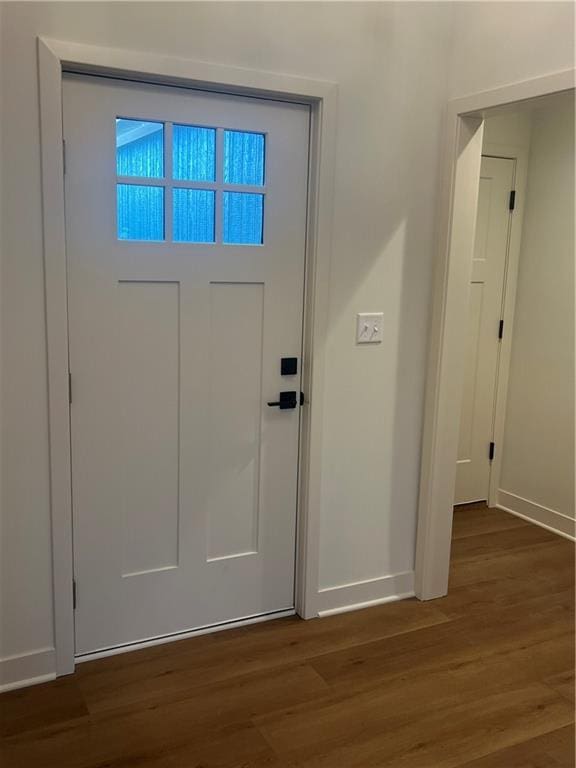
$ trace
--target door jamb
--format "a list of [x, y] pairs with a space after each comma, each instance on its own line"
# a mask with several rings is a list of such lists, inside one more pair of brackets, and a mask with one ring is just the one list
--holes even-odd
[[468, 309], [470, 268], [473, 252], [482, 145], [483, 123], [486, 111], [574, 89], [576, 84], [576, 68], [563, 71], [478, 93], [450, 101], [446, 108], [444, 130], [444, 163], [439, 202], [439, 235], [432, 311], [429, 360], [427, 375], [415, 571], [415, 593], [419, 599], [426, 600], [444, 596], [448, 590], [452, 518], [460, 412], [463, 386], [462, 360], [465, 348], [465, 323], [461, 323]]
[[67, 296], [64, 202], [64, 176], [62, 106], [62, 72], [106, 75], [125, 79], [309, 104], [311, 112], [309, 183], [302, 367], [302, 384], [307, 396], [301, 415], [297, 532], [295, 610], [304, 619], [318, 615], [319, 524], [324, 374], [324, 353], [328, 314], [328, 286], [330, 262], [336, 132], [337, 85], [331, 82], [196, 61], [169, 56], [67, 42], [38, 37], [38, 55], [43, 216], [43, 239], [47, 332], [50, 480], [50, 503], [52, 528], [54, 635], [57, 676], [74, 672], [73, 560]]

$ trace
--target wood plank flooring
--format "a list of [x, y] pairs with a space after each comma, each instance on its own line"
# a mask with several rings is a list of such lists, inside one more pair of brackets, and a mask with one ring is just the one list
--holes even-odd
[[360, 766], [404, 768], [574, 768], [574, 549], [572, 543], [505, 513], [478, 505], [456, 510], [454, 523], [451, 586], [448, 597], [428, 603], [409, 600], [319, 620], [285, 619], [201, 637], [79, 665], [76, 674], [44, 685], [7, 693], [0, 697], [0, 767], [7, 768], [349, 768]]

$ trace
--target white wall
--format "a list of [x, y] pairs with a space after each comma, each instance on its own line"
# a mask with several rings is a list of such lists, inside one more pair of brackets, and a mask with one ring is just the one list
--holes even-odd
[[[449, 46], [451, 9], [432, 5], [324, 4], [161, 4], [9, 3], [3, 7], [4, 142], [5, 184], [10, 194], [4, 209], [2, 326], [4, 335], [3, 396], [5, 567], [10, 576], [5, 582], [6, 618], [3, 655], [21, 654], [53, 645], [51, 586], [45, 342], [35, 37], [39, 34], [63, 39], [148, 50], [337, 81], [339, 85], [338, 138], [326, 385], [320, 580], [324, 588], [413, 570], [423, 379], [433, 234], [433, 200], [436, 186], [441, 108], [446, 98], [446, 52]], [[354, 343], [355, 312], [378, 309], [385, 311], [385, 341], [377, 348], [357, 348]], [[373, 584], [375, 598], [387, 593], [388, 584]], [[338, 603], [355, 601], [346, 591]]]
[[573, 2], [480, 2], [454, 2], [455, 28], [449, 87], [451, 96], [463, 96], [473, 93], [567, 69], [574, 67], [574, 26], [575, 8]]
[[567, 533], [574, 527], [554, 513], [574, 518], [574, 225], [575, 208], [574, 180], [574, 96], [570, 95], [533, 112], [531, 147], [513, 332], [502, 463], [498, 499], [501, 504]]
[[505, 112], [487, 117], [484, 123], [483, 144], [483, 154], [489, 154], [499, 148], [502, 152], [501, 157], [509, 156], [504, 150], [514, 148], [528, 152], [530, 145], [532, 118], [532, 109], [526, 109], [521, 111]]
[[[322, 480], [320, 576], [323, 589], [353, 583], [334, 598], [342, 605], [356, 601], [358, 594], [384, 597], [391, 587], [382, 577], [413, 572], [423, 395], [438, 174], [441, 114], [450, 73], [452, 95], [546, 72], [571, 66], [571, 8], [543, 4], [480, 5], [457, 9], [455, 49], [467, 58], [449, 65], [454, 4], [400, 3], [213, 3], [7, 3], [2, 6], [3, 227], [1, 249], [2, 306], [2, 490], [4, 589], [3, 656], [30, 654], [53, 645], [48, 487], [47, 397], [35, 36], [40, 34], [68, 40], [162, 52], [206, 60], [333, 80], [339, 82], [338, 137], [330, 294], [330, 329], [326, 349], [325, 436]], [[354, 313], [380, 309], [385, 313], [385, 341], [377, 349], [354, 346]], [[481, 37], [468, 29], [469, 19], [486, 33]], [[498, 59], [485, 72], [486, 61], [496, 50]], [[502, 25], [489, 21], [504, 8]]]

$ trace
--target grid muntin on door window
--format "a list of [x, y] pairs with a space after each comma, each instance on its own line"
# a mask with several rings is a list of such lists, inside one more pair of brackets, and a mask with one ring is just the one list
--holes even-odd
[[120, 241], [145, 241], [237, 245], [262, 245], [266, 189], [265, 168], [266, 137], [264, 133], [234, 130], [225, 128], [119, 117], [116, 121], [117, 236]]

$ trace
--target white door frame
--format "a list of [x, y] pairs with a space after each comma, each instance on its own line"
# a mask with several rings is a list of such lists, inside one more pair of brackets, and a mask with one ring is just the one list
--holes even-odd
[[319, 511], [325, 340], [327, 329], [329, 265], [330, 261], [336, 128], [337, 84], [329, 82], [202, 62], [162, 55], [38, 38], [44, 253], [48, 359], [48, 384], [51, 515], [56, 675], [68, 674], [74, 670], [73, 564], [67, 294], [62, 107], [62, 72], [97, 74], [133, 80], [304, 103], [311, 107], [308, 223], [307, 227], [302, 379], [307, 402], [301, 413], [301, 439], [299, 473], [295, 609], [302, 618], [318, 616]]
[[468, 315], [469, 283], [473, 252], [482, 148], [483, 124], [485, 111], [574, 89], [576, 82], [576, 69], [570, 69], [453, 100], [448, 103], [445, 115], [444, 163], [439, 208], [439, 237], [434, 288], [422, 453], [415, 575], [416, 596], [424, 600], [440, 597], [448, 592], [452, 518], [461, 402], [463, 389], [463, 373], [461, 362], [465, 348], [466, 323], [462, 320]]

